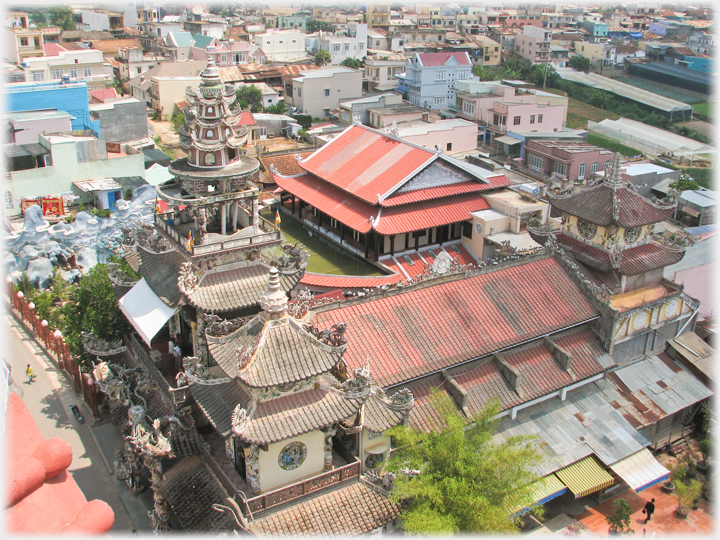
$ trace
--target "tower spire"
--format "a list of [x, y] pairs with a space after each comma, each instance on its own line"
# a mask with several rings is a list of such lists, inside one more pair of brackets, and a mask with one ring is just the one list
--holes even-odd
[[281, 287], [277, 268], [273, 267], [270, 268], [270, 272], [267, 290], [263, 293], [261, 301], [261, 306], [264, 312], [272, 319], [278, 319], [287, 313], [287, 297]]

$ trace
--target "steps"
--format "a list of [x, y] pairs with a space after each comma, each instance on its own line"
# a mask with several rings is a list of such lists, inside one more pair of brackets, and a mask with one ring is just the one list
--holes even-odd
[[676, 457], [680, 458], [690, 451], [689, 445], [684, 436], [676, 441], [671, 445], [670, 453]]

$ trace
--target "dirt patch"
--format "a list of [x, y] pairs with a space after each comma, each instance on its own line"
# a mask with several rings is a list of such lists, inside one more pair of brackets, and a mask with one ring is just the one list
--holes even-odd
[[173, 160], [184, 156], [185, 154], [180, 143], [178, 135], [173, 131], [172, 124], [166, 121], [156, 121], [148, 118], [148, 129], [150, 137], [154, 140], [156, 136], [160, 136], [160, 143], [161, 149], [167, 153]]

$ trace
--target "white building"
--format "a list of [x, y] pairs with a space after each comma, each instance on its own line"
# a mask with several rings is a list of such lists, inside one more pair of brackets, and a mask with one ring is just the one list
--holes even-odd
[[331, 64], [335, 65], [339, 64], [347, 58], [351, 58], [360, 60], [367, 55], [367, 24], [353, 23], [348, 23], [347, 31], [331, 33], [320, 31], [317, 36], [317, 50], [327, 50], [332, 57]]
[[254, 44], [261, 48], [268, 60], [273, 62], [293, 60], [306, 56], [305, 51], [305, 46], [304, 35], [301, 31], [293, 29], [283, 30], [272, 29], [254, 36]]
[[308, 114], [316, 118], [329, 118], [330, 110], [337, 108], [340, 100], [360, 97], [362, 93], [362, 78], [363, 72], [343, 66], [334, 66], [302, 72], [296, 77], [292, 79], [292, 94], [287, 94], [285, 99], [287, 104], [297, 108], [298, 112], [302, 114]]
[[112, 83], [113, 77], [113, 66], [105, 60], [101, 51], [93, 49], [79, 50], [61, 51], [55, 56], [47, 56], [26, 58], [21, 67], [25, 72], [25, 82], [53, 82], [61, 81], [63, 77], [67, 77], [72, 81], [86, 81], [89, 90], [104, 89]]

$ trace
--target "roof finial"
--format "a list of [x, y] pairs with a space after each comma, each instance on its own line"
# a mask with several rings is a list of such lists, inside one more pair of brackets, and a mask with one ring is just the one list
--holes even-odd
[[277, 268], [273, 266], [270, 270], [268, 285], [268, 289], [263, 293], [261, 301], [261, 306], [265, 313], [272, 319], [277, 319], [287, 313], [287, 296], [281, 287]]
[[606, 171], [605, 176], [605, 183], [611, 186], [615, 189], [622, 184], [621, 171], [622, 160], [622, 156], [619, 152], [615, 152], [613, 156], [613, 161], [609, 171]]

